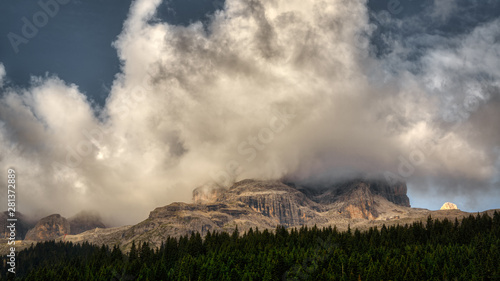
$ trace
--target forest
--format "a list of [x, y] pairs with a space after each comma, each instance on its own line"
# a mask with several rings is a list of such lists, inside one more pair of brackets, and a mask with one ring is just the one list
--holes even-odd
[[16, 275], [7, 272], [6, 257], [0, 263], [0, 280], [117, 280], [218, 280], [382, 280], [500, 280], [500, 213], [495, 212], [492, 217], [485, 214], [471, 215], [460, 220], [439, 220], [428, 217], [426, 221], [380, 228], [373, 227], [366, 231], [350, 230], [340, 232], [334, 226], [326, 228], [306, 227], [287, 229], [281, 226], [272, 231], [252, 229], [241, 234], [237, 229], [232, 233], [209, 232], [204, 238], [198, 232], [178, 238], [168, 237], [159, 248], [153, 248], [147, 243], [134, 242], [129, 253], [124, 253], [117, 247], [92, 245], [88, 243], [78, 244], [51, 241], [37, 244], [18, 252], [17, 259]]

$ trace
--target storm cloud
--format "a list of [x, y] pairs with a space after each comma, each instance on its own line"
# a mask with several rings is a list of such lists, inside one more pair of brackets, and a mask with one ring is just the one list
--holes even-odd
[[[133, 223], [145, 218], [151, 209], [176, 201], [190, 201], [193, 188], [208, 183], [227, 185], [245, 178], [276, 179], [283, 178], [321, 182], [357, 176], [404, 180], [415, 190], [466, 195], [474, 205], [477, 192], [498, 194], [500, 167], [500, 93], [500, 19], [483, 19], [467, 31], [433, 34], [428, 27], [411, 32], [408, 22], [423, 24], [427, 21], [446, 23], [461, 6], [452, 0], [429, 6], [425, 16], [396, 17], [388, 11], [371, 12], [365, 1], [227, 0], [222, 10], [216, 12], [207, 25], [198, 22], [185, 26], [170, 25], [155, 16], [160, 0], [136, 0], [132, 5], [122, 32], [113, 44], [122, 63], [104, 107], [95, 106], [75, 85], [67, 83], [56, 76], [34, 77], [29, 89], [4, 84], [0, 66], [0, 168], [16, 168], [18, 175], [20, 211], [30, 214], [61, 213], [68, 217], [84, 209], [98, 209], [110, 225]], [[0, 180], [7, 181], [5, 172]]]

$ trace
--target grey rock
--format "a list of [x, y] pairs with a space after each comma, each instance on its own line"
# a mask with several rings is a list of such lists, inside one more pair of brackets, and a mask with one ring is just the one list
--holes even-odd
[[107, 228], [103, 223], [99, 214], [95, 212], [86, 211], [82, 211], [73, 217], [69, 219], [70, 227], [70, 234], [78, 234], [88, 230], [91, 230], [97, 228]]

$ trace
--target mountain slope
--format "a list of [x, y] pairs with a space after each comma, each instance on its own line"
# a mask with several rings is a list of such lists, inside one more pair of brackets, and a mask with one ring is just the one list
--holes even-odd
[[[347, 182], [325, 188], [321, 188], [297, 186], [277, 181], [264, 181], [247, 179], [236, 183], [228, 189], [221, 188], [216, 186], [203, 186], [193, 191], [193, 203], [173, 203], [163, 207], [159, 207], [152, 211], [147, 219], [136, 225], [99, 234], [100, 230], [90, 231], [77, 236], [67, 236], [68, 241], [76, 241], [91, 239], [98, 234], [106, 243], [117, 243], [125, 247], [129, 246], [133, 240], [147, 241], [158, 247], [167, 236], [176, 236], [185, 235], [195, 232], [199, 232], [203, 235], [210, 231], [233, 231], [237, 226], [240, 231], [245, 231], [251, 228], [268, 229], [273, 229], [278, 225], [289, 227], [299, 227], [303, 225], [311, 225], [326, 226], [335, 224], [340, 228], [346, 228], [350, 224], [366, 224], [370, 221], [376, 220], [385, 221], [408, 212], [409, 206], [405, 185], [393, 187], [362, 180]], [[398, 201], [401, 205], [393, 203]]]
[[137, 243], [148, 242], [153, 246], [160, 246], [167, 236], [177, 237], [199, 231], [203, 236], [209, 231], [226, 231], [231, 232], [237, 227], [241, 233], [251, 228], [274, 229], [278, 225], [289, 227], [311, 226], [326, 227], [335, 225], [340, 231], [350, 228], [366, 229], [376, 226], [410, 223], [416, 221], [425, 221], [430, 214], [435, 218], [444, 218], [453, 219], [470, 215], [459, 210], [430, 211], [425, 209], [411, 208], [404, 183], [390, 186], [382, 182], [362, 180], [354, 180], [323, 187], [302, 186], [276, 181], [243, 180], [226, 189], [215, 186], [203, 186], [193, 191], [193, 203], [174, 203], [154, 209], [145, 220], [135, 225], [110, 228], [93, 228], [97, 222], [93, 220], [82, 220], [84, 225], [91, 225], [93, 229], [78, 234], [63, 236], [67, 231], [64, 217], [54, 218], [62, 221], [58, 224], [48, 224], [42, 219], [34, 229], [48, 229], [51, 235], [37, 236], [28, 235], [26, 241], [19, 241], [20, 249], [30, 244], [29, 239], [40, 241], [50, 239], [78, 242], [86, 241], [97, 244], [117, 245], [126, 250], [130, 249], [133, 240]]

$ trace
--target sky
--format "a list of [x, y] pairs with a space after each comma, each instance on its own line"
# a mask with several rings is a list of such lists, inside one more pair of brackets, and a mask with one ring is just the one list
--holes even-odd
[[[235, 181], [247, 178], [283, 179], [322, 184], [355, 177], [382, 178], [389, 182], [406, 181], [412, 207], [438, 209], [446, 201], [454, 202], [465, 211], [480, 211], [500, 207], [500, 5], [497, 1], [429, 0], [373, 0], [369, 1], [273, 0], [179, 1], [144, 0], [72, 1], [68, 0], [10, 1], [0, 2], [0, 52], [0, 169], [15, 168], [18, 175], [18, 203], [20, 212], [37, 216], [60, 213], [68, 218], [84, 209], [98, 210], [109, 225], [137, 223], [156, 207], [179, 201], [189, 202], [193, 188], [207, 184], [229, 185]], [[0, 181], [7, 182], [6, 172], [0, 175]]]

